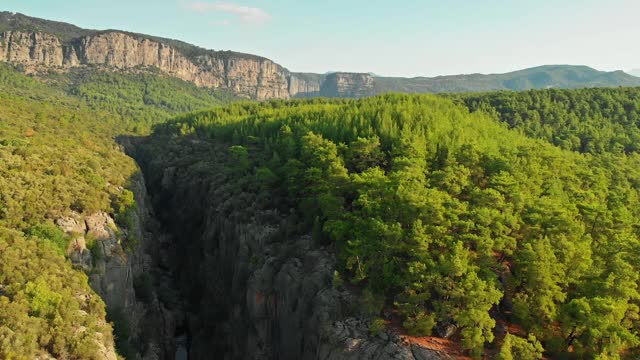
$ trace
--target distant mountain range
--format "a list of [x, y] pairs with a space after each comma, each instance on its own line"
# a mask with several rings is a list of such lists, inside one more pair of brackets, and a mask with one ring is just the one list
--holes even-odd
[[[622, 71], [604, 72], [585, 66], [559, 65], [548, 65], [502, 74], [478, 74], [407, 78], [378, 76], [372, 73], [357, 73], [329, 72], [324, 74], [296, 73], [263, 57], [235, 52], [207, 50], [181, 41], [115, 30], [86, 30], [69, 24], [41, 19], [8, 12], [0, 12], [0, 60], [22, 66], [25, 71], [33, 73], [52, 70], [62, 72], [78, 67], [94, 66], [104, 70], [139, 71], [148, 68], [194, 83], [199, 86], [229, 90], [238, 96], [258, 100], [323, 96], [330, 97], [362, 97], [388, 92], [427, 93], [456, 92], [476, 92], [496, 90], [525, 90], [529, 89], [640, 86], [640, 79]], [[640, 75], [640, 71], [631, 73]]]
[[478, 74], [443, 76], [428, 78], [421, 77], [413, 78], [376, 78], [376, 92], [393, 91], [414, 93], [419, 92], [469, 92], [499, 90], [512, 90], [516, 91], [533, 89], [556, 88], [610, 87], [623, 86], [640, 86], [640, 78], [628, 74], [622, 71], [607, 72], [601, 71], [585, 66], [559, 65], [547, 65], [501, 74], [492, 74], [488, 75]]

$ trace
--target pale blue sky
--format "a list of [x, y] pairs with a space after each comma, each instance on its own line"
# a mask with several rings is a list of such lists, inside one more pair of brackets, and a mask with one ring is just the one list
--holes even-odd
[[390, 76], [428, 76], [476, 72], [487, 73], [503, 72], [545, 64], [584, 64], [603, 70], [640, 68], [640, 0], [370, 0], [40, 0], [2, 0], [0, 10], [19, 12], [32, 16], [68, 22], [87, 28], [101, 29], [114, 28], [178, 39], [211, 49], [240, 51], [268, 57], [293, 71], [321, 72], [332, 71], [372, 72]]

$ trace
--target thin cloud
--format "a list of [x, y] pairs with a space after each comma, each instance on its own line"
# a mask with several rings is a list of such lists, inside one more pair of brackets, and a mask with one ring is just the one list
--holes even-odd
[[208, 24], [214, 26], [227, 26], [231, 24], [231, 21], [227, 20], [216, 20], [212, 21], [209, 21]]
[[[216, 2], [212, 3], [202, 2], [194, 2], [188, 5], [188, 9], [193, 11], [202, 13], [213, 12], [219, 12], [229, 14], [237, 17], [240, 22], [249, 25], [263, 25], [271, 19], [271, 15], [259, 8], [240, 5], [227, 2]], [[228, 21], [223, 21], [221, 22], [216, 22], [216, 24], [229, 25]]]

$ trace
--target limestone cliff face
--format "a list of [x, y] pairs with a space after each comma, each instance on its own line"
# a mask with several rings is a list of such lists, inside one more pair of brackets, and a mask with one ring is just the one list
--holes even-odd
[[318, 95], [323, 81], [323, 76], [305, 76], [305, 74], [292, 74], [289, 79], [289, 93], [291, 97], [310, 97]]
[[328, 97], [355, 98], [370, 96], [374, 94], [374, 79], [371, 75], [363, 73], [332, 73], [327, 76], [320, 90], [320, 95]]
[[0, 35], [0, 60], [10, 62], [29, 65], [62, 66], [64, 61], [63, 46], [59, 39], [55, 36], [42, 33], [5, 32]]
[[266, 58], [229, 52], [201, 51], [199, 55], [188, 57], [176, 48], [161, 42], [121, 32], [113, 31], [92, 34], [65, 42], [53, 35], [37, 32], [8, 31], [0, 33], [0, 61], [23, 65], [27, 71], [32, 72], [54, 68], [61, 70], [86, 65], [97, 65], [120, 69], [127, 69], [143, 67], [154, 67], [167, 74], [204, 87], [229, 89], [239, 96], [259, 100], [274, 99], [286, 99], [302, 93], [317, 92], [320, 86], [318, 82], [311, 82], [297, 77], [279, 65]]

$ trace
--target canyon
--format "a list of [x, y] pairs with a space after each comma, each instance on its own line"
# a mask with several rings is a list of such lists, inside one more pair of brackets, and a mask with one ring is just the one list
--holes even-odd
[[[155, 136], [120, 139], [128, 154], [138, 161], [141, 171], [136, 189], [139, 206], [137, 225], [147, 227], [140, 234], [144, 240], [130, 257], [134, 277], [145, 271], [156, 278], [151, 302], [131, 313], [133, 330], [139, 342], [138, 354], [141, 359], [354, 359], [384, 359], [433, 360], [455, 358], [454, 354], [436, 350], [418, 343], [392, 327], [372, 335], [369, 321], [359, 315], [359, 294], [352, 289], [337, 287], [334, 282], [335, 257], [330, 248], [317, 242], [311, 235], [291, 235], [292, 218], [273, 209], [249, 210], [255, 199], [249, 192], [241, 199], [229, 198], [229, 189], [236, 185], [223, 175], [228, 162], [226, 147], [208, 142], [185, 139], [171, 139]], [[213, 178], [194, 182], [189, 171], [205, 164]], [[186, 152], [191, 154], [187, 159], [178, 155]], [[110, 296], [105, 294], [105, 300], [109, 306]], [[120, 272], [129, 271], [126, 265]]]
[[[617, 165], [631, 175], [637, 150], [637, 88], [562, 90], [556, 88], [637, 86], [640, 79], [621, 72], [601, 72], [585, 66], [543, 66], [505, 74], [394, 78], [354, 72], [296, 73], [264, 57], [230, 51], [209, 50], [174, 40], [116, 30], [94, 30], [0, 11], [0, 83], [3, 99], [0, 127], [0, 159], [10, 165], [0, 169], [0, 219], [32, 240], [53, 241], [34, 231], [43, 222], [62, 234], [66, 242], [57, 256], [72, 274], [81, 276], [86, 291], [69, 297], [98, 300], [98, 322], [107, 326], [90, 339], [98, 349], [96, 358], [203, 360], [208, 359], [355, 359], [430, 360], [489, 356], [524, 345], [541, 359], [544, 349], [535, 336], [525, 338], [527, 319], [547, 321], [524, 310], [534, 307], [538, 286], [517, 277], [561, 260], [544, 258], [548, 248], [527, 258], [518, 258], [516, 244], [548, 223], [538, 215], [568, 208], [561, 239], [588, 249], [580, 230], [591, 229], [589, 236], [605, 240], [607, 226], [594, 225], [602, 215], [633, 213], [623, 206], [583, 220], [572, 203], [544, 203], [534, 196], [524, 208], [520, 202], [530, 194], [547, 194], [540, 184], [562, 172], [575, 172], [576, 189], [587, 188], [598, 173], [628, 181], [618, 188], [604, 176], [594, 197], [610, 193], [633, 200], [637, 177], [619, 175], [604, 167], [595, 175], [575, 170], [601, 166], [590, 158], [624, 151]], [[603, 346], [587, 336], [572, 338], [576, 328], [541, 322], [561, 345], [547, 350], [551, 357]], [[38, 359], [69, 358], [63, 351], [42, 344]], [[584, 250], [586, 258], [567, 257], [568, 267], [591, 268], [591, 250]], [[634, 315], [636, 295], [624, 298], [629, 291], [617, 291], [618, 304], [631, 304], [626, 313]], [[515, 201], [522, 211], [507, 219], [500, 216]], [[361, 100], [270, 101], [317, 97]], [[590, 292], [597, 276], [579, 278]], [[595, 259], [601, 264], [615, 263], [605, 252]], [[617, 328], [635, 335], [630, 324], [620, 321]], [[530, 160], [539, 173], [532, 174], [521, 159]], [[443, 96], [392, 94], [387, 93], [447, 93]], [[504, 127], [523, 128], [531, 140]], [[78, 326], [68, 331], [74, 339], [84, 328]], [[7, 286], [0, 283], [0, 301], [5, 297]], [[512, 93], [507, 91], [549, 88], [548, 90]], [[35, 311], [24, 305], [25, 319]], [[544, 279], [565, 279], [554, 272]], [[497, 93], [454, 94], [493, 90]], [[612, 272], [603, 267], [603, 280]], [[548, 121], [553, 116], [569, 123]]]

